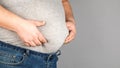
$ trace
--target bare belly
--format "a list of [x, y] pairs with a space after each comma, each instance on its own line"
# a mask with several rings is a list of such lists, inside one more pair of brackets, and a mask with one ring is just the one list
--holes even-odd
[[[0, 0], [0, 4], [7, 9], [16, 14], [26, 19], [41, 20], [39, 21], [44, 20], [46, 21], [46, 25], [41, 27], [38, 27], [38, 28], [45, 37], [49, 42], [44, 44], [44, 46], [29, 47], [25, 46], [23, 42], [21, 40], [16, 33], [3, 28], [0, 28], [0, 40], [14, 45], [17, 46], [18, 46], [29, 49], [40, 52], [47, 53], [55, 52], [63, 45], [64, 41], [68, 34], [68, 30], [66, 26], [64, 10], [62, 5], [61, 0]], [[29, 26], [25, 26], [28, 27], [29, 29]], [[20, 22], [19, 24], [21, 24]]]

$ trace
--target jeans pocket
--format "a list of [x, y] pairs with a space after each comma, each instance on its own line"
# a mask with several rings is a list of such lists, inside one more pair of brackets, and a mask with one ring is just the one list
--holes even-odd
[[26, 57], [26, 53], [21, 53], [12, 49], [6, 48], [7, 49], [3, 48], [0, 47], [0, 63], [5, 64], [12, 65], [16, 65], [20, 64], [24, 61]]

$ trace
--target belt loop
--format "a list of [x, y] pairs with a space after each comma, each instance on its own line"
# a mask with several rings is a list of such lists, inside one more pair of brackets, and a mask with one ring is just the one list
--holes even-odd
[[57, 56], [61, 55], [61, 50], [58, 50], [56, 53]]
[[26, 54], [29, 55], [29, 50], [26, 50]]

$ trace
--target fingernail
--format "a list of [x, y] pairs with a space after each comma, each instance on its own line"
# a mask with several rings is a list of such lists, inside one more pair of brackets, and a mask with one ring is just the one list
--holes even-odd
[[48, 43], [48, 40], [47, 41]]
[[45, 40], [45, 43], [49, 42], [47, 41], [49, 40]]

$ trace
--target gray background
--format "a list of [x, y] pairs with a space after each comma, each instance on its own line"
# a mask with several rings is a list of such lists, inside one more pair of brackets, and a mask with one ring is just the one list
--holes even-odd
[[73, 10], [77, 25], [77, 34], [76, 39], [66, 46], [65, 46], [61, 48], [62, 52], [62, 54], [63, 55], [59, 56], [58, 68], [120, 68], [120, 0], [70, 0], [71, 5]]

